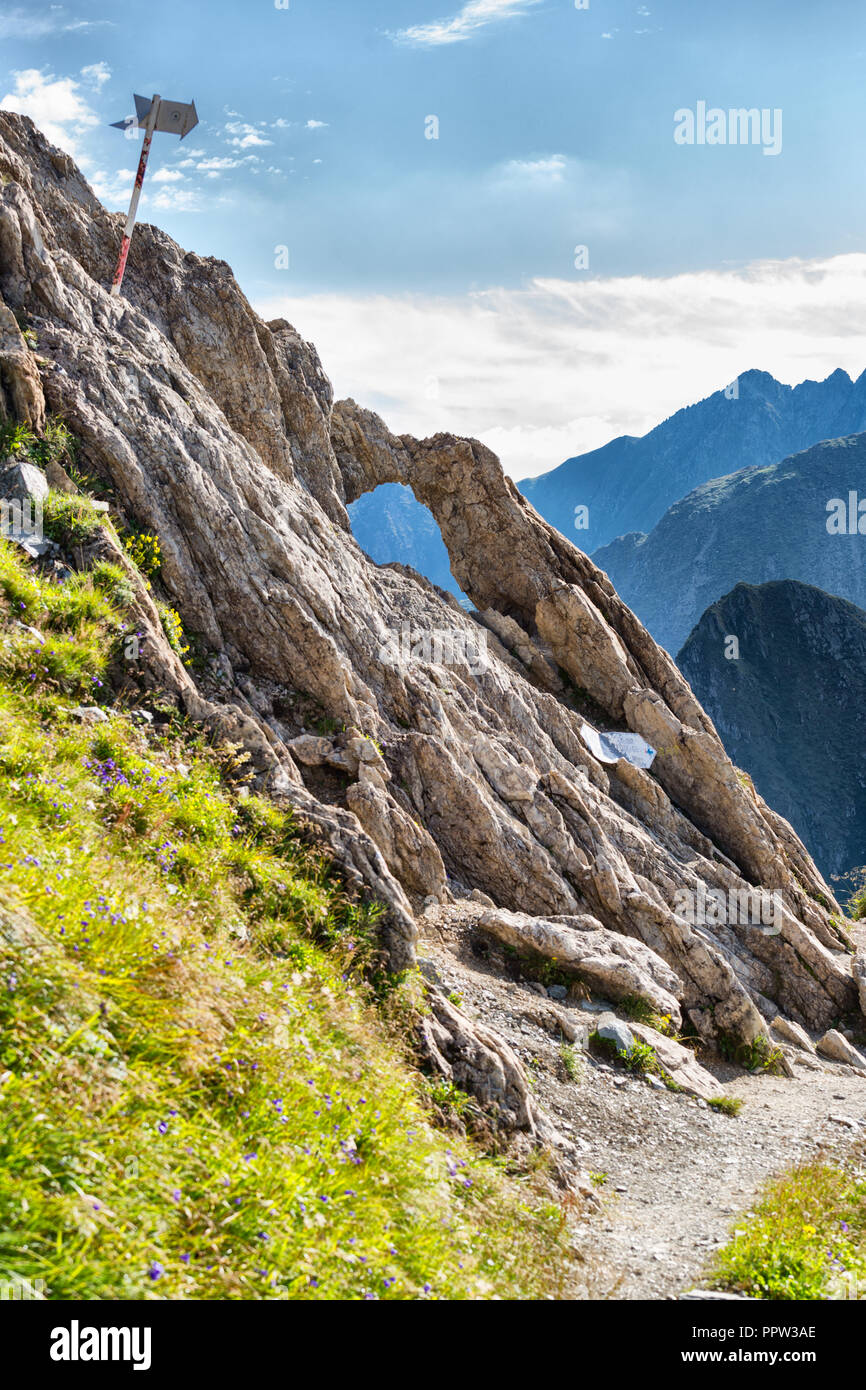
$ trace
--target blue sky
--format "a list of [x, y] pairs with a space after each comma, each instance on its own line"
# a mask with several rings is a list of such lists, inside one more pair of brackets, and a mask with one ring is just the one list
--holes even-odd
[[[152, 0], [147, 4], [3, 5], [0, 0], [0, 104], [26, 112], [75, 154], [108, 207], [125, 209], [138, 149], [107, 124], [130, 111], [132, 91], [196, 100], [202, 124], [181, 144], [168, 135], [156, 139], [140, 216], [158, 222], [184, 246], [228, 259], [252, 301], [275, 312], [287, 305], [301, 330], [318, 342], [339, 391], [361, 393], [402, 428], [472, 427], [503, 448], [498, 431], [516, 431], [505, 462], [520, 473], [521, 432], [533, 431], [537, 448], [523, 451], [523, 472], [554, 464], [573, 435], [572, 453], [616, 432], [648, 425], [705, 388], [677, 338], [663, 365], [631, 363], [626, 405], [615, 408], [614, 373], [628, 361], [627, 345], [606, 342], [611, 404], [595, 384], [579, 397], [589, 299], [597, 310], [601, 288], [640, 284], [644, 332], [654, 332], [686, 277], [706, 291], [712, 276], [755, 277], [754, 267], [815, 260], [837, 279], [838, 258], [859, 257], [866, 212], [866, 181], [861, 177], [866, 11], [859, 0], [726, 0], [724, 6], [685, 0], [592, 0], [581, 10], [570, 0], [291, 0], [284, 10], [269, 0]], [[736, 340], [736, 324], [723, 322], [700, 360], [709, 390], [721, 384], [710, 374], [761, 366], [778, 372], [856, 366], [859, 346], [830, 341], [819, 351], [795, 343], [808, 276], [792, 299], [786, 355], [758, 362], [761, 335]], [[676, 145], [673, 114], [701, 100], [712, 106], [781, 109], [783, 140], [777, 158], [754, 146]], [[568, 379], [559, 377], [563, 351], [549, 369], [561, 386], [549, 408], [520, 384], [544, 369], [545, 346], [575, 329]], [[495, 383], [481, 361], [492, 316], [498, 327]], [[448, 324], [465, 339], [448, 363]], [[412, 323], [412, 344], [401, 341], [400, 308]], [[411, 382], [388, 381], [405, 375], [406, 352], [416, 359]], [[467, 372], [477, 388], [475, 412], [466, 402]], [[439, 118], [438, 140], [424, 138], [429, 116]], [[586, 268], [573, 264], [577, 244], [589, 248]], [[288, 247], [289, 269], [277, 269], [276, 247]], [[477, 342], [478, 372], [462, 358]], [[363, 359], [377, 362], [378, 381], [369, 381]], [[715, 299], [696, 297], [712, 321]], [[716, 365], [720, 334], [731, 353]], [[425, 338], [439, 345], [424, 358]]]

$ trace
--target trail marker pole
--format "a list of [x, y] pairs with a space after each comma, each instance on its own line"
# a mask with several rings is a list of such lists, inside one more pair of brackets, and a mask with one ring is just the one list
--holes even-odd
[[149, 154], [161, 99], [159, 95], [154, 95], [147, 118], [142, 148], [117, 265], [110, 293], [113, 298], [119, 296], [126, 265], [131, 237], [134, 226]]
[[129, 118], [112, 124], [114, 128], [128, 129], [133, 123], [144, 130], [143, 143], [116, 269], [110, 292], [112, 297], [119, 297], [124, 274], [153, 136], [156, 131], [179, 134], [182, 140], [198, 122], [194, 103], [166, 102], [156, 93], [150, 101], [135, 94], [136, 119]]

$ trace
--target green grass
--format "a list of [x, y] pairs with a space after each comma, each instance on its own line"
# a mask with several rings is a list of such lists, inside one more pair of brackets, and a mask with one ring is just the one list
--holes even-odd
[[[25, 460], [44, 468], [47, 463], [52, 460], [64, 466], [73, 464], [77, 449], [77, 442], [63, 421], [53, 416], [48, 418], [43, 433], [38, 437], [28, 425], [9, 420], [0, 422], [0, 460], [10, 456], [19, 461]], [[24, 328], [25, 335], [33, 330]]]
[[565, 1043], [560, 1047], [560, 1054], [564, 1069], [569, 1080], [576, 1081], [580, 1078], [580, 1064], [576, 1050], [573, 1045]]
[[[40, 582], [9, 547], [0, 548], [0, 1280], [43, 1281], [49, 1298], [447, 1299], [568, 1297], [564, 1213], [536, 1173], [516, 1173], [435, 1119], [463, 1114], [470, 1104], [446, 1081], [425, 1082], [414, 1067], [407, 1039], [422, 1002], [419, 976], [367, 983], [378, 959], [378, 907], [353, 900], [289, 816], [264, 799], [234, 794], [220, 778], [227, 756], [178, 724], [150, 737], [122, 715], [88, 728], [69, 714], [70, 696], [108, 701], [106, 666], [124, 623], [112, 600], [125, 577], [109, 568], [56, 585]], [[45, 636], [42, 643], [16, 626], [16, 617]]]
[[821, 1300], [850, 1296], [866, 1298], [866, 1184], [862, 1166], [839, 1167], [818, 1162], [803, 1165], [767, 1185], [750, 1218], [719, 1253], [711, 1271], [711, 1282], [717, 1287], [735, 1290], [760, 1299], [783, 1300]]
[[618, 1008], [634, 1021], [642, 1023], [669, 1037], [675, 1038], [677, 1034], [670, 1015], [659, 1014], [647, 1000], [637, 995], [628, 995], [620, 1001]]
[[720, 1050], [726, 1059], [751, 1072], [766, 1072], [774, 1074], [784, 1074], [782, 1070], [783, 1055], [780, 1049], [774, 1046], [765, 1035], [759, 1034], [753, 1041], [746, 1043], [727, 1036], [720, 1037]]
[[744, 1102], [742, 1098], [730, 1096], [711, 1097], [707, 1103], [709, 1107], [720, 1113], [727, 1115], [731, 1117], [736, 1117], [742, 1109]]
[[93, 508], [92, 499], [82, 495], [72, 495], [51, 491], [44, 505], [43, 524], [45, 534], [64, 548], [83, 544], [94, 538], [102, 523], [103, 516]]
[[629, 1070], [639, 1075], [654, 1074], [664, 1077], [664, 1070], [660, 1064], [654, 1047], [636, 1038], [628, 1050], [620, 1049], [613, 1040], [602, 1037], [597, 1030], [590, 1035], [590, 1043], [601, 1054], [619, 1062]]

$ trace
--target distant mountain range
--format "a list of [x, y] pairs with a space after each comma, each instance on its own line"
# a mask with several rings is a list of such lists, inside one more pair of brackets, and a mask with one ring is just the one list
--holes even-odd
[[866, 433], [827, 441], [768, 467], [750, 468], [706, 483], [672, 506], [649, 535], [627, 535], [594, 553], [593, 559], [607, 573], [618, 592], [653, 635], [672, 654], [676, 653], [705, 609], [739, 582], [758, 584], [777, 579], [792, 579], [812, 584], [866, 608], [866, 535], [829, 533], [827, 504], [834, 499], [847, 511], [851, 491], [866, 502]]
[[[672, 505], [701, 484], [748, 467], [769, 465], [820, 441], [866, 431], [866, 372], [855, 381], [839, 369], [822, 382], [806, 381], [793, 388], [779, 383], [767, 372], [753, 370], [742, 374], [732, 386], [674, 414], [642, 438], [623, 436], [594, 451], [568, 460], [550, 472], [517, 484], [538, 511], [588, 554], [627, 532], [649, 532]], [[350, 506], [354, 534], [365, 551], [379, 563], [395, 560], [412, 565], [436, 583], [459, 594], [435, 522], [407, 487], [385, 485]], [[575, 528], [577, 507], [587, 508], [586, 528]], [[690, 624], [724, 589], [718, 589], [693, 613]], [[634, 591], [622, 595], [640, 611], [639, 595]], [[680, 642], [688, 629], [677, 634]]]
[[[793, 388], [778, 382], [769, 373], [753, 370], [742, 374], [730, 388], [731, 398], [723, 389], [694, 405], [681, 410], [641, 438], [621, 436], [602, 448], [567, 461], [552, 471], [518, 485], [542, 516], [588, 553], [627, 532], [649, 532], [671, 505], [700, 484], [747, 467], [771, 464], [820, 441], [866, 430], [866, 371], [854, 383], [845, 371], [837, 370], [822, 382], [806, 381]], [[588, 507], [588, 530], [575, 528], [575, 508]]]
[[807, 585], [787, 580], [755, 586], [741, 583], [706, 610], [679, 654], [677, 663], [715, 724], [734, 763], [751, 775], [759, 793], [794, 826], [826, 878], [866, 864], [866, 612], [852, 603]]

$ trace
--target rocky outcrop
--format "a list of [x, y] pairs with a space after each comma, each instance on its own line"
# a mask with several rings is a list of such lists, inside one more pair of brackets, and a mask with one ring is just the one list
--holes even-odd
[[[137, 228], [121, 300], [106, 295], [119, 232], [73, 167], [23, 119], [3, 112], [0, 126], [0, 293], [9, 308], [26, 313], [38, 336], [44, 399], [81, 440], [83, 463], [112, 491], [116, 512], [161, 536], [162, 584], [209, 657], [197, 683], [180, 663], [167, 663], [171, 687], [186, 710], [252, 751], [256, 781], [318, 828], [347, 874], [387, 904], [382, 940], [396, 970], [413, 962], [417, 899], [482, 890], [500, 910], [557, 923], [578, 956], [588, 933], [631, 960], [705, 1040], [752, 1040], [779, 1009], [818, 1029], [858, 1005], [849, 954], [830, 892], [791, 829], [739, 781], [711, 723], [680, 675], [590, 560], [539, 518], [482, 444], [448, 435], [422, 441], [392, 434], [378, 417], [349, 401], [335, 405], [315, 353], [283, 320], [267, 325], [253, 313], [225, 265], [184, 252], [155, 228]], [[351, 536], [345, 504], [383, 481], [406, 482], [437, 519], [458, 581], [480, 612], [472, 615], [406, 570], [373, 566]], [[540, 1129], [514, 1057], [433, 991], [428, 1054], [517, 1125]], [[761, 885], [778, 894], [778, 931], [747, 923], [707, 924], [684, 917], [681, 902], [703, 884], [726, 892]], [[636, 732], [659, 750], [652, 771], [596, 761], [580, 734], [586, 719]]]
[[575, 976], [594, 992], [614, 1001], [638, 997], [660, 1014], [669, 1016], [678, 1027], [682, 1023], [678, 1001], [679, 981], [675, 973], [652, 951], [640, 942], [607, 930], [593, 917], [564, 917], [552, 920], [493, 909], [480, 917], [478, 924], [482, 930], [526, 955], [539, 955], [555, 962], [561, 971]]

